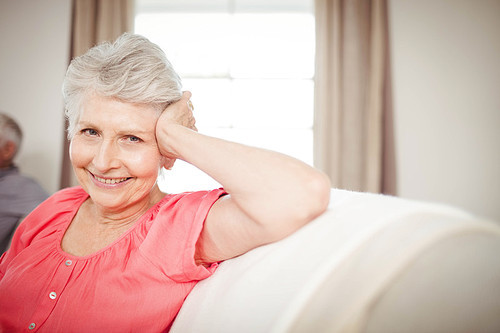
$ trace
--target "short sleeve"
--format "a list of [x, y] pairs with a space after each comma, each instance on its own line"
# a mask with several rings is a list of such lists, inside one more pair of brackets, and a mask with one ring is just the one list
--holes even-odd
[[214, 203], [222, 196], [226, 194], [222, 188], [214, 190], [184, 193], [171, 196], [168, 201], [161, 205], [156, 213], [152, 217], [151, 225], [146, 237], [138, 250], [153, 264], [172, 280], [179, 282], [185, 282], [201, 280], [210, 276], [216, 269], [218, 263], [214, 263], [208, 267], [196, 264], [194, 258], [197, 242], [203, 228], [204, 223], [209, 211]]

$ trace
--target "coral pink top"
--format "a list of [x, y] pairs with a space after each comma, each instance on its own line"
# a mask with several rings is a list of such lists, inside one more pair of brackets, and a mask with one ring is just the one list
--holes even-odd
[[209, 210], [215, 201], [224, 193], [223, 189], [168, 195], [147, 211], [135, 225], [112, 244], [91, 255], [78, 257], [67, 254], [60, 248], [61, 240], [77, 211], [88, 195], [80, 186], [58, 192], [45, 201], [26, 218], [15, 233], [10, 249], [0, 259], [0, 331], [81, 332], [159, 332], [168, 330], [187, 295], [198, 281], [211, 275], [216, 267], [216, 262], [208, 268], [194, 264], [195, 245]]

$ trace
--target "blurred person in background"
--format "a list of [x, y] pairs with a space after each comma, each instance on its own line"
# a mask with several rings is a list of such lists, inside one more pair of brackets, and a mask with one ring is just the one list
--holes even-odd
[[18, 168], [14, 163], [14, 159], [20, 147], [22, 139], [22, 132], [20, 127], [13, 118], [4, 113], [0, 113], [0, 253], [6, 252], [12, 236], [19, 222], [39, 204], [48, 197], [47, 193], [35, 180], [20, 173]]

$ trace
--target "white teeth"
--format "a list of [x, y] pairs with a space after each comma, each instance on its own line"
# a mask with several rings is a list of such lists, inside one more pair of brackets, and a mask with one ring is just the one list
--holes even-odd
[[94, 176], [96, 180], [97, 180], [102, 183], [109, 184], [116, 184], [124, 181], [128, 179], [129, 178], [112, 179], [108, 179], [102, 178], [95, 176]]

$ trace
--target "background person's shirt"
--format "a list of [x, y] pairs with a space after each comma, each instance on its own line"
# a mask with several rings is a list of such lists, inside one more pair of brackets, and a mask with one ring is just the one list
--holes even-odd
[[18, 168], [15, 166], [4, 170], [0, 170], [0, 254], [6, 251], [12, 236], [19, 222], [43, 201], [48, 197], [47, 192], [33, 179], [20, 174]]

